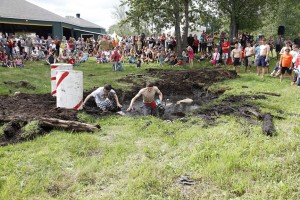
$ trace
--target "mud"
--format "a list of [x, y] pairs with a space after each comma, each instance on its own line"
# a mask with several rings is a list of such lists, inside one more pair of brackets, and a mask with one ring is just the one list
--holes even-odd
[[[124, 91], [116, 89], [120, 102], [123, 106], [122, 110], [126, 115], [133, 116], [142, 115], [142, 99], [137, 99], [134, 112], [127, 113], [126, 110], [131, 100], [144, 85], [151, 79], [164, 95], [164, 100], [162, 103], [166, 109], [163, 119], [172, 119], [185, 117], [191, 111], [199, 108], [203, 105], [219, 97], [225, 90], [224, 88], [214, 92], [207, 90], [213, 83], [229, 79], [234, 79], [238, 76], [235, 71], [226, 70], [221, 68], [214, 68], [212, 69], [190, 70], [181, 71], [177, 70], [149, 69], [146, 74], [131, 74], [117, 81], [133, 84], [131, 91]], [[8, 119], [16, 120], [19, 119], [23, 121], [31, 121], [42, 117], [47, 118], [55, 118], [74, 121], [78, 120], [77, 115], [78, 112], [84, 112], [98, 117], [115, 114], [114, 112], [102, 112], [97, 107], [92, 97], [86, 104], [83, 111], [78, 111], [67, 109], [56, 108], [56, 98], [49, 95], [51, 94], [30, 94], [18, 93], [14, 95], [6, 95], [0, 96], [0, 123]], [[36, 89], [24, 81], [19, 82], [5, 82], [5, 84], [12, 85], [16, 87], [24, 87], [28, 89]], [[183, 103], [179, 104], [176, 102], [187, 98], [193, 99], [193, 103]], [[0, 142], [7, 141], [7, 143], [12, 143], [10, 139], [1, 135]], [[84, 98], [94, 90], [84, 91]]]

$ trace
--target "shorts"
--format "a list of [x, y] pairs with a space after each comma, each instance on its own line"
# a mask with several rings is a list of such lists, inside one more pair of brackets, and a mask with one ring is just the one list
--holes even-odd
[[99, 103], [97, 103], [97, 105], [101, 110], [105, 111], [109, 110], [107, 111], [116, 111], [117, 109], [117, 104], [115, 99], [114, 94], [110, 93], [108, 94], [108, 98], [107, 98], [103, 101]]
[[234, 58], [234, 62], [233, 65], [235, 66], [239, 66], [240, 64], [240, 58]]
[[291, 72], [291, 71], [289, 67], [281, 67], [281, 73], [282, 75], [285, 74], [286, 71], [290, 76]]
[[100, 109], [104, 111], [111, 110], [113, 109], [113, 105], [111, 101], [109, 99], [105, 99], [105, 100], [97, 104], [97, 105]]
[[144, 116], [150, 115], [155, 116], [159, 115], [158, 114], [157, 106], [156, 108], [152, 108], [151, 106], [147, 106], [144, 102], [143, 111]]
[[227, 59], [228, 59], [228, 53], [222, 53], [222, 60]]
[[244, 59], [244, 64], [246, 67], [251, 66], [252, 66], [253, 60], [254, 59], [250, 56], [246, 56]]
[[267, 63], [266, 60], [266, 56], [260, 56], [258, 57], [257, 66], [266, 67]]
[[281, 46], [280, 45], [276, 45], [276, 52], [280, 52], [281, 50]]

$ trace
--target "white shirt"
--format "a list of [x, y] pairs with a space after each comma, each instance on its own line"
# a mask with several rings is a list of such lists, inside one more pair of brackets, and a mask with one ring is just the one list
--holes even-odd
[[299, 53], [299, 51], [292, 50], [290, 53], [293, 57], [292, 62], [295, 63], [298, 57]]
[[[103, 89], [105, 88], [103, 87], [99, 87], [98, 89], [91, 93], [91, 94], [95, 99], [95, 101], [97, 105], [102, 102], [106, 100], [107, 98], [107, 96], [105, 94]], [[112, 89], [111, 88], [110, 93], [111, 93], [115, 94], [116, 92]]]
[[218, 53], [213, 53], [213, 57], [212, 58], [213, 60], [217, 60], [217, 62], [220, 58], [220, 53], [216, 52]]

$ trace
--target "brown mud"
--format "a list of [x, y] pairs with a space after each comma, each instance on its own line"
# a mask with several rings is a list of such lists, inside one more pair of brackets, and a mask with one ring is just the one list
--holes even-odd
[[[201, 109], [201, 106], [218, 98], [227, 89], [221, 88], [216, 91], [212, 92], [208, 89], [213, 83], [237, 78], [236, 71], [227, 70], [220, 68], [214, 68], [212, 69], [190, 70], [176, 70], [148, 69], [147, 73], [143, 74], [132, 74], [120, 79], [119, 81], [125, 82], [133, 85], [131, 90], [125, 92], [119, 89], [116, 89], [120, 102], [123, 106], [122, 111], [127, 115], [131, 116], [142, 115], [142, 99], [137, 100], [134, 111], [129, 113], [126, 110], [130, 101], [145, 84], [149, 80], [154, 80], [155, 85], [161, 90], [164, 95], [164, 100], [162, 103], [166, 109], [163, 119], [172, 119], [185, 117], [192, 110], [200, 109], [197, 115], [203, 115], [203, 118], [214, 118], [222, 114], [232, 114], [236, 110], [240, 110], [240, 107], [224, 108], [226, 101], [212, 108]], [[78, 112], [84, 112], [98, 117], [117, 114], [113, 112], [103, 112], [98, 109], [93, 99], [89, 100], [82, 111], [77, 111], [69, 109], [56, 108], [56, 98], [49, 95], [51, 94], [30, 94], [18, 93], [14, 95], [6, 95], [0, 96], [0, 123], [4, 124], [8, 119], [26, 121], [27, 122], [41, 118], [53, 118], [76, 121], [78, 120], [77, 115]], [[0, 145], [18, 142], [19, 138], [16, 133], [16, 140], [9, 138], [4, 135], [0, 136]], [[25, 83], [17, 83], [12, 82], [4, 84], [12, 84], [18, 87], [35, 88]], [[245, 97], [237, 97], [231, 96], [227, 101], [233, 103], [234, 101], [239, 102], [243, 101]], [[193, 99], [192, 103], [183, 103], [181, 104], [175, 103], [181, 100], [188, 98]], [[246, 108], [250, 106], [252, 111], [259, 112], [258, 108], [247, 103]], [[92, 90], [84, 92], [84, 99]], [[241, 116], [246, 116], [249, 111], [245, 111]], [[261, 98], [266, 98], [262, 95], [257, 95]], [[248, 96], [250, 99], [257, 98]]]

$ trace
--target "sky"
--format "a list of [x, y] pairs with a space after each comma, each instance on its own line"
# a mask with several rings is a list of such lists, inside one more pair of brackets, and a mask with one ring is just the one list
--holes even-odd
[[103, 27], [107, 30], [110, 26], [116, 23], [116, 20], [112, 16], [113, 8], [114, 4], [118, 6], [120, 4], [120, 0], [64, 0], [27, 0], [27, 1], [45, 9], [63, 17], [68, 16], [73, 16], [75, 17], [77, 13], [80, 13], [80, 17], [93, 23]]

